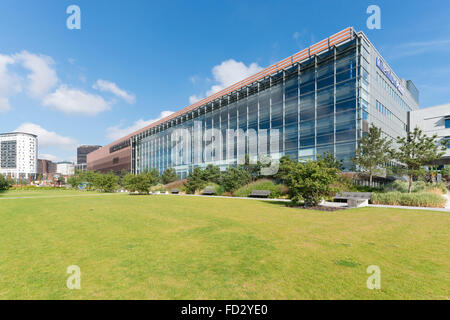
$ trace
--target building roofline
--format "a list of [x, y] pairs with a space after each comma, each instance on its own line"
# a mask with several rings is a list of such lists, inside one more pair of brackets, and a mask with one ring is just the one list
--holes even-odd
[[23, 134], [35, 137], [37, 138], [37, 135], [29, 133], [23, 132], [11, 132], [7, 133], [0, 133], [0, 136], [7, 135]]

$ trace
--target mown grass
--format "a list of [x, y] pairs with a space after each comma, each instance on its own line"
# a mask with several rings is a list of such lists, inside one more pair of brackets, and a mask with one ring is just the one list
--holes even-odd
[[[369, 208], [332, 212], [320, 212], [289, 208], [280, 203], [247, 200], [176, 196], [131, 196], [120, 194], [105, 196], [77, 193], [64, 195], [52, 193], [38, 193], [35, 198], [6, 199], [14, 194], [9, 192], [0, 196], [0, 299], [448, 299], [450, 284], [450, 255], [448, 250], [450, 223], [449, 213], [377, 208]], [[71, 265], [79, 265], [82, 275], [81, 290], [68, 290], [66, 268]], [[381, 269], [381, 290], [369, 290], [366, 286], [368, 265], [378, 265]]]

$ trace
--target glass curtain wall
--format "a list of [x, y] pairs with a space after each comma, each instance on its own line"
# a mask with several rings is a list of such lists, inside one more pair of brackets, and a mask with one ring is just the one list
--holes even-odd
[[348, 43], [330, 50], [309, 60], [207, 104], [178, 118], [133, 137], [132, 145], [135, 173], [154, 168], [161, 172], [170, 167], [174, 167], [181, 178], [185, 177], [193, 168], [210, 164], [219, 165], [221, 169], [239, 164], [248, 155], [252, 161], [263, 155], [270, 154], [272, 159], [278, 159], [284, 155], [289, 155], [293, 160], [306, 161], [328, 152], [343, 160], [347, 170], [351, 168], [350, 158], [354, 156], [363, 121], [367, 121], [369, 116], [368, 79], [368, 59], [360, 56], [360, 47], [356, 39]]

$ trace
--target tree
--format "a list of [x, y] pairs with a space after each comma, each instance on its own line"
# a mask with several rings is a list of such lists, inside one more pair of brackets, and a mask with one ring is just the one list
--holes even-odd
[[260, 176], [262, 165], [261, 161], [258, 160], [256, 163], [250, 163], [250, 156], [247, 154], [245, 154], [245, 159], [244, 163], [241, 167], [248, 172], [251, 176], [253, 181], [257, 180]]
[[343, 164], [343, 160], [337, 160], [335, 156], [331, 153], [327, 151], [322, 156], [318, 156], [318, 161], [323, 161], [323, 162], [327, 167], [331, 168], [335, 168], [340, 171], [342, 171], [344, 168]]
[[77, 174], [70, 177], [69, 177], [67, 181], [69, 185], [71, 185], [72, 188], [77, 188], [84, 182], [79, 174]]
[[4, 191], [9, 189], [11, 186], [9, 181], [3, 176], [5, 175], [0, 174], [0, 191]]
[[304, 163], [296, 163], [286, 177], [286, 183], [290, 190], [291, 199], [294, 204], [300, 204], [303, 199], [305, 206], [316, 206], [326, 196], [335, 191], [332, 185], [337, 181], [338, 169], [329, 167], [322, 161], [311, 161], [311, 160]]
[[282, 157], [281, 156], [280, 161], [278, 173], [275, 176], [275, 178], [280, 180], [284, 182], [286, 181], [288, 173], [292, 171], [292, 170], [295, 166], [297, 162], [291, 159], [290, 155], [286, 155]]
[[167, 184], [175, 181], [179, 178], [178, 177], [174, 168], [169, 168], [165, 170], [161, 176], [161, 181], [163, 184]]
[[212, 182], [218, 184], [220, 183], [221, 175], [220, 167], [210, 164], [203, 170], [203, 180], [206, 182]]
[[129, 173], [123, 177], [122, 182], [123, 185], [128, 191], [133, 192], [145, 193], [148, 194], [152, 186], [156, 185], [158, 181], [154, 174], [150, 171], [145, 171], [136, 175]]
[[405, 173], [409, 178], [409, 185], [408, 192], [412, 194], [413, 177], [418, 177], [424, 174], [423, 166], [434, 162], [445, 154], [445, 147], [436, 143], [437, 135], [430, 137], [426, 135], [417, 127], [416, 127], [413, 132], [408, 132], [406, 137], [397, 137], [396, 142], [398, 146], [398, 151], [391, 151], [393, 158], [399, 162], [400, 166], [396, 168], [396, 172]]
[[120, 178], [113, 173], [111, 172], [107, 174], [96, 174], [94, 181], [94, 187], [104, 192], [112, 192], [116, 190], [119, 179]]
[[202, 189], [206, 186], [206, 182], [204, 179], [204, 175], [203, 170], [199, 167], [197, 167], [188, 175], [187, 180], [184, 185], [185, 185], [186, 192], [189, 194], [193, 194], [197, 191]]
[[229, 167], [222, 176], [221, 183], [221, 184], [224, 188], [225, 191], [230, 192], [231, 192], [247, 184], [251, 181], [252, 177], [251, 177], [250, 173], [241, 167], [236, 168], [234, 167]]
[[160, 181], [160, 175], [157, 169], [155, 168], [151, 169], [153, 170], [148, 171], [149, 175], [147, 178], [150, 179], [152, 186], [158, 184]]
[[389, 157], [391, 153], [391, 141], [381, 136], [382, 130], [372, 124], [369, 129], [369, 132], [362, 137], [358, 148], [356, 151], [356, 157], [351, 161], [361, 169], [369, 173], [369, 183], [371, 187], [373, 184], [373, 176], [376, 169], [384, 166], [389, 161]]
[[94, 183], [97, 173], [93, 171], [88, 171], [86, 172], [82, 172], [80, 175], [81, 180], [86, 183], [86, 186], [88, 190], [92, 190], [93, 186], [94, 188]]

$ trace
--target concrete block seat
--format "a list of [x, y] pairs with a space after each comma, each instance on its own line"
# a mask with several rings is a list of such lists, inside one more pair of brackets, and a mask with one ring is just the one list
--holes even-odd
[[334, 200], [346, 200], [349, 208], [365, 207], [369, 205], [369, 201], [372, 197], [372, 193], [356, 192], [340, 192], [342, 193], [337, 193], [335, 197], [334, 196]]

